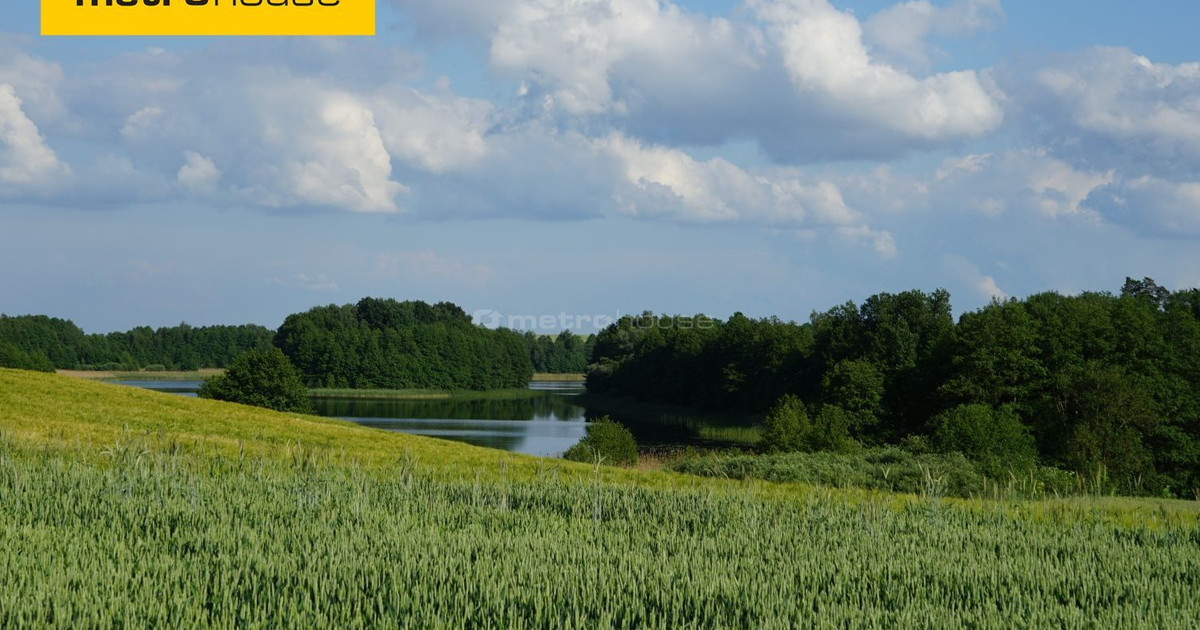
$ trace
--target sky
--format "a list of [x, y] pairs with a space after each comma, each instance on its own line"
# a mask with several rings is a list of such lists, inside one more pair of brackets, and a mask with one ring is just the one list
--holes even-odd
[[949, 289], [956, 312], [1045, 291], [1119, 290], [1126, 276], [1151, 277], [1173, 290], [1200, 286], [1200, 49], [1193, 44], [1200, 4], [1193, 1], [871, 0], [679, 0], [378, 0], [378, 36], [351, 38], [268, 38], [40, 37], [36, 0], [12, 0], [0, 6], [0, 312], [70, 318], [90, 333], [152, 326], [256, 323], [276, 328], [289, 313], [370, 296], [452, 302], [493, 322], [546, 316], [584, 333], [605, 318], [645, 311], [796, 319], [884, 291]]

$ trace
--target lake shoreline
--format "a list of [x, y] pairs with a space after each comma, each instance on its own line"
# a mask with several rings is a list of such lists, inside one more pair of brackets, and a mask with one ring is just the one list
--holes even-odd
[[202, 381], [210, 377], [222, 374], [226, 371], [220, 368], [208, 368], [192, 371], [101, 371], [79, 370], [56, 370], [56, 374], [85, 380], [98, 381]]
[[318, 388], [309, 390], [309, 397], [316, 399], [396, 400], [455, 400], [478, 399], [503, 399], [512, 400], [542, 397], [554, 392], [527, 388], [515, 388], [483, 391], [467, 390], [429, 390], [423, 389], [401, 390], [371, 389], [340, 389]]

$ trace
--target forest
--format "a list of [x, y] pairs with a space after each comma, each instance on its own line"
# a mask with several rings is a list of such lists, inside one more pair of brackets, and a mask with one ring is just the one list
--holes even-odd
[[1089, 292], [1071, 296], [1049, 293], [993, 302], [954, 321], [947, 291], [884, 293], [813, 314], [806, 323], [751, 318], [736, 314], [724, 321], [705, 317], [627, 316], [597, 335], [587, 382], [589, 393], [697, 408], [765, 413], [766, 449], [790, 451], [851, 450], [865, 446], [900, 445], [916, 450], [956, 451], [1012, 474], [1037, 463], [1110, 480], [1112, 484], [1134, 493], [1186, 494], [1200, 485], [1200, 288], [1172, 292], [1147, 279], [1128, 279], [1120, 293]]
[[591, 359], [592, 350], [595, 342], [595, 335], [581, 336], [568, 330], [554, 336], [542, 335], [529, 331], [522, 334], [535, 372], [553, 374], [582, 374], [586, 372]]
[[274, 332], [262, 326], [256, 325], [194, 327], [184, 323], [177, 326], [154, 329], [144, 326], [127, 331], [102, 334], [87, 334], [71, 321], [42, 315], [8, 316], [0, 314], [0, 366], [45, 371], [57, 369], [84, 370], [189, 370], [226, 367], [240, 354], [250, 349], [264, 350], [270, 347]]
[[277, 332], [274, 342], [302, 374], [305, 384], [311, 387], [367, 389], [457, 389], [480, 390], [526, 387], [533, 372], [528, 349], [521, 335], [507, 329], [491, 330], [477, 326], [459, 306], [446, 302], [431, 305], [418, 301], [399, 302], [391, 299], [364, 298], [354, 305], [327, 305], [289, 316]]
[[[104, 334], [86, 334], [72, 321], [40, 315], [10, 316], [0, 314], [0, 367], [45, 371], [60, 369], [95, 370], [193, 370], [201, 368], [227, 368], [239, 354], [248, 350], [265, 350], [272, 345], [276, 332], [258, 325], [194, 327], [184, 323], [177, 326], [154, 329], [144, 326], [127, 331]], [[542, 335], [527, 331], [520, 336], [535, 372], [561, 374], [583, 374], [589, 365], [595, 335], [582, 336], [566, 331], [557, 335]]]

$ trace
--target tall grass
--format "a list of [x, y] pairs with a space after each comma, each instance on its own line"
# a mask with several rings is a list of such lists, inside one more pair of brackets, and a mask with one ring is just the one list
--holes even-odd
[[774, 482], [795, 482], [842, 488], [850, 487], [919, 494], [1000, 500], [1009, 499], [1039, 499], [1051, 497], [1104, 495], [1106, 488], [1102, 479], [1093, 480], [1050, 467], [1039, 467], [1009, 472], [999, 477], [989, 477], [977, 465], [959, 454], [916, 454], [894, 447], [864, 449], [853, 453], [803, 452], [762, 455], [739, 453], [712, 453], [680, 457], [668, 464], [672, 470], [699, 476], [732, 479], [759, 479]]
[[284, 460], [251, 455], [200, 457], [158, 451], [136, 438], [113, 444], [100, 464], [84, 463], [67, 454], [4, 448], [0, 464], [0, 626], [249, 627], [780, 627], [1194, 627], [1200, 619], [1200, 531], [1180, 523], [1130, 529], [1079, 520], [1070, 526], [1047, 520], [1011, 518], [1007, 513], [955, 510], [932, 498], [898, 508], [883, 497], [852, 504], [814, 495], [789, 501], [764, 500], [750, 490], [644, 489], [565, 479], [545, 470], [537, 481], [517, 481], [501, 476], [464, 481], [440, 480], [407, 454], [388, 467], [365, 469], [298, 446]]
[[627, 471], [508, 455], [441, 441], [376, 432], [344, 423], [0, 369], [0, 627], [587, 627], [1114, 627], [1193, 628], [1200, 624], [1200, 533], [1195, 505], [1130, 499], [1076, 499], [1030, 502], [953, 500], [941, 475], [931, 470], [922, 496]]

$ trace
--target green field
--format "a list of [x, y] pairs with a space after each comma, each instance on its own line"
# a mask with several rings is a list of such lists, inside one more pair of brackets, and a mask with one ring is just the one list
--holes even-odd
[[1192, 628], [1200, 624], [1200, 512], [1196, 503], [1099, 498], [1030, 502], [971, 500], [629, 471], [517, 456], [427, 438], [375, 431], [339, 421], [278, 413], [48, 375], [0, 370], [0, 626], [69, 627], [616, 627], [1113, 627]]

